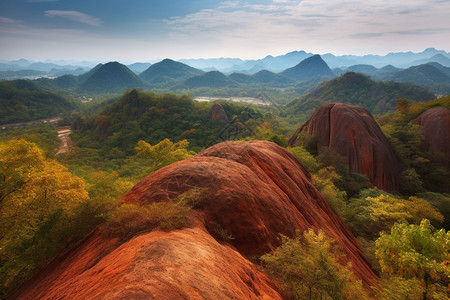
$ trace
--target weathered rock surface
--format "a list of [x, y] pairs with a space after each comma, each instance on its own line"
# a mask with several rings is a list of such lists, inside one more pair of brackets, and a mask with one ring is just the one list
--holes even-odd
[[411, 123], [420, 125], [424, 138], [421, 147], [424, 152], [431, 152], [440, 155], [443, 160], [443, 164], [450, 169], [450, 109], [442, 106], [431, 108], [424, 112]]
[[401, 170], [401, 166], [399, 161], [395, 154], [393, 149], [368, 110], [361, 107], [339, 103], [331, 103], [320, 106], [314, 113], [311, 118], [300, 127], [292, 136], [289, 141], [290, 146], [297, 144], [298, 135], [302, 132], [306, 133], [317, 138], [317, 149], [319, 152], [325, 150], [338, 154], [342, 158], [342, 162], [348, 166], [350, 171], [365, 174], [376, 187], [388, 191], [397, 191], [399, 186], [399, 177]]
[[228, 117], [223, 107], [220, 103], [214, 103], [211, 108], [210, 111], [211, 120], [214, 121], [226, 122], [228, 121]]
[[[304, 230], [308, 228], [323, 229], [339, 243], [352, 265], [356, 275], [367, 285], [375, 284], [377, 279], [353, 235], [343, 224], [324, 199], [310, 182], [310, 175], [292, 154], [273, 143], [261, 141], [244, 142], [225, 142], [216, 145], [187, 160], [175, 163], [153, 173], [142, 180], [122, 198], [122, 202], [142, 204], [160, 201], [168, 201], [189, 190], [202, 189], [203, 193], [189, 216], [192, 225], [188, 228], [169, 232], [155, 231], [137, 236], [122, 244], [113, 239], [107, 239], [94, 234], [48, 266], [21, 288], [13, 298], [28, 299], [70, 299], [89, 298], [120, 299], [124, 298], [141, 299], [281, 299], [273, 284], [248, 258], [263, 254], [280, 245], [280, 233], [293, 237], [295, 230]], [[233, 238], [224, 241], [223, 234]]]
[[155, 231], [135, 237], [119, 246], [116, 240], [107, 240], [95, 234], [85, 240], [81, 246], [72, 250], [67, 256], [47, 267], [41, 274], [30, 281], [12, 298], [25, 299], [168, 299], [281, 299], [269, 279], [256, 268], [252, 263], [230, 247], [222, 245], [209, 235], [207, 231], [199, 227], [169, 232]]

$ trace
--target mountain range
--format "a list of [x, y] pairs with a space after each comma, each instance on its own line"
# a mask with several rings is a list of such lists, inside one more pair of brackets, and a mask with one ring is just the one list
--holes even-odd
[[74, 92], [91, 94], [96, 93], [119, 93], [126, 89], [134, 88], [149, 89], [162, 89], [174, 91], [203, 88], [215, 89], [220, 88], [238, 88], [242, 90], [253, 88], [283, 88], [290, 87], [298, 90], [297, 95], [302, 94], [307, 88], [311, 88], [319, 83], [349, 72], [362, 73], [377, 81], [391, 81], [414, 84], [427, 88], [437, 94], [450, 94], [450, 68], [435, 62], [427, 63], [403, 69], [390, 65], [380, 68], [367, 64], [361, 64], [353, 65], [347, 68], [339, 68], [331, 69], [320, 55], [314, 55], [302, 60], [295, 65], [280, 72], [275, 72], [268, 70], [263, 70], [250, 74], [235, 72], [228, 75], [218, 71], [211, 71], [207, 72], [170, 59], [165, 59], [151, 65], [138, 75], [124, 65], [117, 62], [111, 62], [104, 64], [99, 64], [87, 72], [77, 76], [73, 75], [64, 75], [54, 79], [42, 78], [35, 81], [43, 88], [54, 91], [65, 89], [70, 89]]
[[[238, 72], [250, 74], [255, 73], [261, 70], [269, 70], [275, 72], [280, 72], [296, 65], [301, 61], [316, 54], [302, 51], [294, 51], [281, 55], [275, 56], [269, 55], [261, 59], [245, 60], [238, 58], [210, 58], [188, 59], [181, 59], [178, 61], [194, 68], [206, 71], [218, 70], [222, 72], [229, 73]], [[429, 48], [421, 52], [416, 53], [410, 52], [404, 52], [390, 53], [386, 55], [365, 55], [361, 56], [351, 55], [335, 55], [330, 53], [322, 54], [321, 57], [331, 69], [338, 68], [347, 68], [353, 65], [368, 64], [380, 68], [387, 65], [392, 65], [398, 68], [407, 68], [413, 66], [432, 62], [436, 62], [446, 67], [450, 67], [450, 53], [443, 50], [438, 50], [433, 48]], [[24, 59], [10, 61], [0, 60], [0, 78], [12, 78], [22, 76], [19, 74], [12, 74], [11, 72], [21, 71], [25, 70], [42, 72], [41, 77], [42, 75], [53, 76], [58, 76], [63, 74], [53, 74], [64, 71], [68, 74], [78, 75], [82, 70], [86, 70], [93, 67], [99, 63], [94, 62], [56, 61], [48, 60], [44, 62], [35, 62]], [[129, 69], [138, 74], [147, 69], [152, 64], [149, 62], [137, 62], [126, 65]], [[2, 73], [8, 71], [10, 73]]]
[[[437, 50], [433, 48], [428, 48], [422, 52], [416, 53], [410, 52], [390, 53], [384, 56], [378, 55], [366, 55], [362, 56], [350, 55], [345, 55], [339, 56], [329, 53], [320, 55], [330, 68], [345, 68], [359, 64], [369, 64], [374, 66], [380, 68], [386, 65], [393, 65], [399, 68], [407, 68], [416, 65], [432, 62], [437, 62], [445, 66], [450, 67], [450, 53], [442, 50]], [[179, 61], [194, 67], [207, 70], [215, 69], [224, 72], [233, 72], [254, 73], [264, 69], [275, 72], [279, 72], [294, 66], [299, 62], [316, 54], [307, 52], [303, 51], [293, 51], [283, 55], [275, 56], [268, 55], [264, 58], [255, 60], [243, 60], [234, 58], [204, 59], [184, 59]]]
[[300, 82], [319, 78], [328, 79], [333, 77], [333, 73], [320, 56], [316, 55], [302, 61], [294, 67], [280, 73], [263, 70], [251, 75], [240, 73], [235, 73], [228, 76], [218, 71], [205, 72], [182, 63], [167, 59], [151, 65], [138, 76], [126, 66], [117, 62], [111, 62], [104, 64], [99, 64], [87, 72], [78, 76], [66, 75], [54, 79], [42, 78], [35, 80], [40, 86], [51, 90], [66, 89], [71, 89], [80, 93], [116, 93], [128, 88], [140, 88], [144, 89], [159, 88], [168, 88], [175, 90], [202, 88], [243, 88], [249, 85], [253, 85], [277, 87], [283, 87]]

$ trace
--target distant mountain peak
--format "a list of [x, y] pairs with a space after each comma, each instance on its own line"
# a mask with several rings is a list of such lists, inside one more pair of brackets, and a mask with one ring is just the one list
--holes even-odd
[[86, 74], [79, 76], [84, 80], [80, 87], [84, 90], [95, 91], [121, 92], [125, 88], [132, 88], [143, 87], [146, 83], [139, 78], [126, 66], [116, 61], [100, 64]]
[[167, 58], [152, 65], [146, 70], [141, 73], [139, 77], [151, 83], [155, 83], [162, 82], [168, 79], [175, 80], [183, 80], [193, 76], [202, 74], [203, 71], [189, 66], [183, 63], [179, 62]]
[[317, 54], [305, 59], [295, 66], [284, 71], [280, 73], [280, 74], [293, 79], [300, 80], [309, 80], [321, 76], [333, 76], [333, 73], [325, 61], [321, 57], [321, 56]]

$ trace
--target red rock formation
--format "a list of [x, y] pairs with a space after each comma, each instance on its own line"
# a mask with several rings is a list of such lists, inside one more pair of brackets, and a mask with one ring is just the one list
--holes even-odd
[[411, 122], [420, 126], [424, 137], [421, 147], [424, 152], [431, 152], [442, 156], [443, 164], [450, 170], [450, 109], [442, 106], [430, 108]]
[[304, 132], [317, 138], [317, 147], [319, 152], [325, 150], [338, 154], [349, 168], [350, 172], [355, 172], [367, 175], [371, 182], [379, 188], [388, 191], [397, 191], [399, 186], [399, 176], [401, 171], [401, 167], [400, 163], [387, 139], [369, 112], [364, 108], [356, 106], [339, 103], [331, 103], [320, 106], [308, 121], [303, 124], [290, 138], [289, 143], [292, 146], [296, 144], [300, 133]]
[[[263, 254], [280, 245], [279, 233], [290, 236], [294, 235], [296, 230], [304, 230], [308, 228], [323, 229], [341, 245], [356, 274], [367, 285], [374, 284], [377, 280], [352, 233], [345, 227], [310, 181], [310, 175], [292, 154], [275, 144], [262, 141], [220, 143], [187, 160], [175, 163], [157, 171], [144, 178], [122, 198], [122, 202], [141, 204], [162, 201], [170, 201], [183, 192], [196, 188], [203, 189], [203, 195], [190, 213], [191, 227], [170, 232], [155, 231], [137, 236], [120, 245], [116, 244], [117, 240], [109, 240], [94, 234], [47, 267], [17, 292], [13, 298], [27, 299], [96, 298], [120, 299], [124, 298], [161, 299], [264, 299], [281, 299], [271, 281], [254, 266], [246, 257]], [[223, 233], [234, 237], [228, 241], [220, 240]]]
[[228, 117], [223, 107], [220, 103], [214, 103], [211, 108], [210, 110], [211, 120], [214, 121], [219, 121], [224, 122], [228, 121]]

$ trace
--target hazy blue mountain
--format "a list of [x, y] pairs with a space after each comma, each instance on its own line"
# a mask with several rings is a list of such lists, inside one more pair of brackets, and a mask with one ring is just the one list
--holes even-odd
[[[244, 60], [237, 58], [217, 58], [181, 59], [179, 62], [198, 69], [207, 70], [218, 70], [224, 72], [231, 73], [236, 72], [248, 74], [252, 74], [262, 70], [268, 70], [274, 72], [278, 72], [293, 67], [305, 59], [315, 55], [312, 53], [302, 51], [294, 51], [281, 55], [276, 56], [268, 55], [262, 59]], [[386, 55], [372, 55], [372, 54], [360, 56], [356, 55], [336, 55], [329, 53], [321, 55], [322, 59], [333, 69], [338, 68], [344, 69], [354, 65], [371, 65], [377, 68], [380, 68], [386, 65], [392, 65], [398, 68], [407, 68], [411, 66], [432, 62], [438, 62], [445, 66], [449, 66], [450, 53], [442, 50], [437, 50], [433, 48], [429, 48], [421, 52], [415, 53], [410, 51], [406, 52], [390, 53]], [[36, 70], [42, 70], [61, 69], [74, 70], [80, 67], [89, 67], [93, 65], [93, 62], [61, 61], [56, 61], [48, 60], [44, 62], [32, 62], [25, 59], [11, 61], [0, 61], [0, 71], [4, 71], [9, 70], [14, 71], [35, 68], [30, 68], [31, 65], [35, 66]], [[128, 65], [130, 69], [137, 73], [144, 72], [145, 63], [136, 63]], [[179, 78], [169, 77], [173, 79], [181, 79]]]
[[282, 87], [294, 82], [292, 79], [287, 77], [270, 71], [264, 70], [262, 70], [252, 75], [253, 79], [254, 78], [260, 83], [270, 86], [278, 87]]
[[432, 90], [437, 93], [442, 94], [446, 94], [450, 93], [450, 76], [449, 72], [450, 68], [445, 67], [437, 63], [428, 63], [393, 72], [389, 74], [382, 74], [384, 75], [377, 74], [374, 78], [378, 80], [390, 80], [394, 81], [414, 84], [426, 87]]
[[441, 65], [448, 67], [450, 67], [450, 58], [442, 54], [437, 54], [429, 58], [425, 59], [418, 60], [413, 62], [414, 65], [418, 65], [423, 64], [434, 62], [438, 63]]
[[63, 66], [52, 63], [37, 62], [29, 65], [28, 68], [34, 70], [49, 72], [56, 69], [61, 69], [74, 70], [78, 68], [79, 68], [79, 66], [63, 65]]
[[329, 67], [321, 57], [320, 55], [314, 55], [304, 60], [294, 67], [287, 69], [280, 73], [282, 75], [289, 78], [299, 81], [303, 81], [310, 80], [316, 77], [321, 77], [321, 76], [325, 77], [329, 76], [330, 77], [334, 77], [333, 73]]
[[322, 59], [326, 62], [329, 67], [333, 69], [337, 68], [344, 69], [350, 66], [359, 64], [362, 62], [358, 61], [358, 57], [349, 55], [340, 56], [336, 56], [330, 53], [326, 53], [326, 54], [321, 55]]
[[300, 62], [307, 58], [312, 56], [312, 53], [308, 53], [302, 50], [303, 51], [294, 51], [283, 55], [275, 56], [269, 55], [262, 59], [254, 60], [247, 60], [233, 66], [227, 69], [225, 69], [222, 71], [231, 72], [255, 73], [262, 70], [267, 70], [275, 72], [279, 72], [296, 65]]
[[385, 66], [379, 69], [378, 72], [396, 72], [402, 70], [399, 68], [397, 68], [392, 65], [385, 65]]
[[258, 80], [254, 77], [250, 75], [241, 73], [233, 73], [228, 76], [228, 77], [233, 80], [241, 84], [253, 84], [258, 83]]
[[182, 59], [178, 61], [182, 63], [183, 63], [195, 68], [205, 70], [209, 70], [213, 69], [220, 70], [226, 70], [231, 68], [236, 65], [242, 64], [244, 62], [242, 59], [238, 58], [214, 58], [208, 59], [200, 58], [198, 59]]
[[150, 67], [152, 65], [149, 63], [141, 63], [137, 62], [126, 66], [135, 73], [138, 74], [142, 73], [144, 71]]
[[368, 75], [370, 75], [376, 73], [379, 69], [371, 65], [363, 64], [357, 64], [359, 65], [354, 65], [347, 68], [346, 71], [347, 72], [353, 72], [362, 73]]
[[378, 55], [366, 55], [362, 56], [348, 55], [336, 56], [332, 54], [326, 54], [322, 56], [323, 58], [331, 68], [340, 68], [358, 64], [367, 64], [379, 68], [390, 64], [396, 67], [406, 68], [411, 66], [418, 65], [417, 61], [423, 60], [427, 60], [436, 55], [441, 55], [450, 59], [450, 53], [442, 50], [437, 50], [433, 48], [429, 48], [421, 52], [415, 53], [410, 51], [406, 52], [390, 53], [384, 56]]
[[88, 69], [90, 68], [85, 68], [79, 67], [81, 68], [73, 69], [53, 69], [49, 72], [47, 72], [48, 76], [51, 77], [57, 77], [65, 75], [72, 75], [77, 76], [85, 73], [90, 70]]
[[190, 88], [208, 87], [211, 88], [234, 87], [238, 87], [239, 84], [222, 73], [218, 71], [211, 71], [206, 73], [192, 77], [187, 79], [183, 82], [185, 87]]
[[163, 61], [156, 63], [152, 65], [138, 76], [147, 82], [154, 83], [164, 83], [165, 81], [176, 80], [184, 80], [190, 77], [204, 73], [204, 72], [198, 69], [194, 68], [182, 63], [174, 61], [170, 59], [164, 59]]
[[141, 88], [147, 86], [147, 83], [141, 79], [134, 73], [124, 65], [117, 62], [110, 62], [105, 64], [95, 67], [94, 73], [90, 71], [90, 76], [85, 79], [80, 85], [80, 90], [91, 92], [113, 93], [122, 92], [126, 88]]
[[31, 78], [45, 75], [45, 73], [41, 71], [33, 70], [18, 70], [16, 71], [6, 70], [4, 71], [0, 71], [0, 79], [9, 79], [7, 80], [18, 79]]

